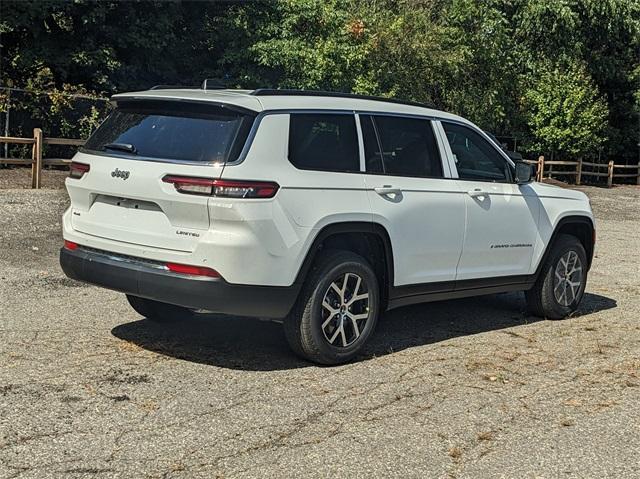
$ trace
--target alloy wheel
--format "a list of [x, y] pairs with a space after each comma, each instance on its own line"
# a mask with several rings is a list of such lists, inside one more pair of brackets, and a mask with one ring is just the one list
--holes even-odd
[[556, 266], [553, 286], [554, 296], [557, 302], [563, 306], [568, 307], [576, 300], [582, 285], [583, 275], [583, 268], [582, 263], [578, 255], [575, 251], [571, 250], [564, 254], [559, 260]]
[[369, 318], [369, 295], [368, 286], [362, 277], [354, 273], [345, 273], [333, 281], [328, 288], [323, 298], [322, 305], [322, 323], [321, 327], [324, 337], [332, 346], [345, 348], [354, 343], [360, 336]]

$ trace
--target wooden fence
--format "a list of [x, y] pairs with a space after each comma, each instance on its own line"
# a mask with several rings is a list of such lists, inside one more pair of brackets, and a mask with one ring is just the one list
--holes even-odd
[[[583, 177], [606, 177], [608, 187], [612, 186], [615, 178], [636, 178], [636, 184], [640, 185], [640, 165], [625, 165], [615, 164], [613, 160], [603, 164], [589, 162], [581, 160], [575, 161], [554, 161], [545, 160], [544, 156], [540, 156], [538, 160], [523, 160], [528, 163], [537, 165], [536, 176], [536, 180], [541, 182], [544, 177], [551, 178], [554, 173], [553, 166], [572, 166], [573, 168], [568, 170], [555, 172], [556, 175], [566, 175], [575, 177], [575, 183], [580, 186]], [[624, 171], [635, 170], [635, 173], [617, 172], [616, 170], [623, 170]]]
[[32, 154], [30, 159], [8, 158], [0, 158], [0, 164], [31, 165], [32, 171], [32, 188], [40, 189], [41, 183], [42, 167], [45, 165], [65, 165], [71, 162], [71, 159], [49, 158], [43, 158], [43, 145], [55, 145], [82, 146], [86, 141], [79, 139], [55, 138], [44, 137], [41, 128], [34, 128], [32, 138], [7, 137], [0, 136], [0, 143], [13, 144], [23, 144], [32, 145]]
[[[604, 164], [593, 163], [580, 160], [576, 161], [554, 161], [545, 160], [543, 155], [537, 160], [523, 160], [528, 163], [537, 165], [536, 180], [541, 182], [545, 175], [549, 178], [554, 174], [552, 166], [572, 166], [572, 169], [565, 171], [556, 171], [555, 175], [566, 175], [575, 177], [575, 182], [578, 186], [582, 183], [582, 178], [586, 176], [607, 178], [607, 186], [611, 187], [615, 178], [635, 178], [638, 185], [640, 185], [640, 165], [618, 165], [612, 160]], [[43, 165], [64, 165], [70, 163], [71, 159], [43, 158], [43, 145], [55, 145], [82, 146], [86, 141], [79, 139], [55, 138], [44, 137], [41, 128], [34, 128], [32, 138], [6, 137], [0, 135], [0, 143], [15, 144], [32, 144], [32, 159], [0, 158], [0, 164], [32, 165], [32, 188], [40, 188], [42, 169]], [[628, 173], [616, 172], [616, 170], [631, 171], [635, 169], [635, 173]], [[590, 170], [584, 170], [585, 166]]]

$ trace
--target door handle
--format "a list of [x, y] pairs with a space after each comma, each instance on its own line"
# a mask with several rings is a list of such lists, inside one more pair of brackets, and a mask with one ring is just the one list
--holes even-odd
[[469, 190], [467, 193], [472, 197], [486, 197], [490, 194], [488, 192], [480, 189], [481, 188], [477, 188], [473, 190]]
[[391, 185], [385, 185], [382, 187], [378, 187], [374, 188], [374, 191], [381, 196], [393, 195], [397, 195], [401, 193], [401, 189], [392, 187]]

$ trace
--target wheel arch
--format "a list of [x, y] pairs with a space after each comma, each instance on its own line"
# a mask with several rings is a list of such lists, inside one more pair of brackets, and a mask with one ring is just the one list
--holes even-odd
[[537, 278], [551, 251], [553, 246], [560, 234], [568, 234], [576, 237], [582, 244], [587, 254], [587, 269], [590, 269], [594, 252], [595, 242], [595, 226], [593, 221], [589, 216], [583, 215], [568, 215], [560, 219], [556, 225], [547, 244], [545, 251], [540, 260], [536, 269], [535, 276]]
[[[303, 284], [322, 249], [342, 249], [355, 252], [369, 260], [380, 281], [381, 309], [385, 310], [389, 297], [389, 292], [393, 285], [394, 271], [392, 243], [385, 227], [377, 223], [369, 222], [350, 221], [329, 224], [322, 228], [316, 235], [307, 251], [304, 259], [295, 278], [295, 284]], [[372, 261], [378, 253], [382, 255], [382, 261]]]

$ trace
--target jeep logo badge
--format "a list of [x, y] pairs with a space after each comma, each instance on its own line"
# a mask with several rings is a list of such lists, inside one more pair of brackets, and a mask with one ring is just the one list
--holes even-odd
[[111, 172], [111, 176], [115, 178], [121, 178], [125, 180], [129, 177], [130, 173], [129, 171], [124, 171], [117, 168], [115, 170]]

